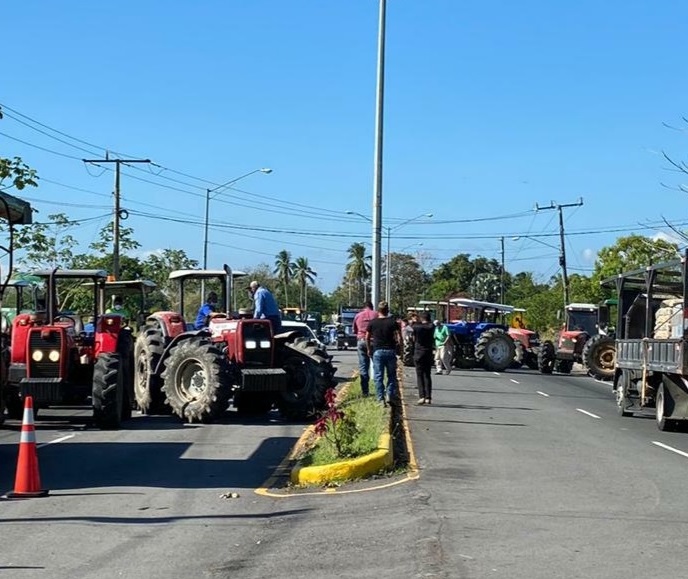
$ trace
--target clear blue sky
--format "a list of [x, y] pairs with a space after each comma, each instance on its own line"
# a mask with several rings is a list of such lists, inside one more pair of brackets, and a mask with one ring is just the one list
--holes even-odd
[[[211, 223], [245, 226], [247, 231], [212, 227], [208, 265], [241, 268], [270, 263], [282, 248], [309, 259], [323, 291], [332, 291], [343, 273], [347, 248], [353, 241], [371, 241], [370, 225], [346, 210], [372, 215], [377, 0], [252, 0], [91, 3], [27, 0], [3, 6], [3, 75], [0, 104], [91, 144], [82, 152], [19, 123], [12, 112], [0, 124], [0, 155], [20, 155], [44, 177], [39, 190], [28, 192], [44, 221], [50, 213], [64, 211], [76, 219], [99, 218], [83, 223], [75, 233], [87, 245], [109, 218], [113, 175], [92, 167], [88, 173], [79, 159], [104, 154], [104, 149], [149, 158], [164, 167], [219, 184], [260, 167], [272, 167], [272, 175], [254, 174], [211, 202]], [[383, 225], [393, 227], [422, 213], [434, 213], [433, 219], [400, 226], [392, 235], [392, 251], [420, 252], [428, 270], [461, 251], [499, 259], [499, 236], [506, 236], [506, 266], [511, 271], [531, 270], [544, 277], [557, 272], [556, 237], [539, 238], [544, 244], [522, 237], [557, 232], [556, 211], [533, 213], [534, 204], [569, 203], [584, 197], [583, 207], [566, 210], [567, 250], [572, 272], [592, 267], [595, 252], [622, 233], [602, 231], [618, 228], [654, 235], [660, 231], [639, 226], [666, 217], [682, 223], [688, 195], [661, 186], [682, 183], [681, 175], [669, 171], [660, 151], [686, 159], [686, 134], [663, 126], [663, 122], [687, 129], [680, 116], [688, 115], [684, 41], [688, 3], [676, 0], [551, 2], [547, 1], [388, 0]], [[177, 246], [202, 259], [205, 182], [170, 171], [127, 169], [122, 181], [123, 201], [144, 251]], [[455, 220], [504, 216], [513, 217], [472, 223], [447, 223]], [[7, 135], [69, 156], [60, 156], [11, 140]], [[135, 212], [183, 220], [183, 224], [161, 221]]]

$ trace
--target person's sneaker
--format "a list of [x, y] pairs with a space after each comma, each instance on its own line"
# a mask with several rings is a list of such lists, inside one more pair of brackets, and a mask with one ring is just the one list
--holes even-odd
[[432, 404], [432, 400], [428, 398], [426, 398], [424, 403], [429, 405]]
[[436, 370], [435, 374], [437, 375], [441, 375], [443, 372], [440, 370]]
[[420, 398], [417, 403], [417, 405], [422, 405], [426, 404], [426, 399], [424, 398]]

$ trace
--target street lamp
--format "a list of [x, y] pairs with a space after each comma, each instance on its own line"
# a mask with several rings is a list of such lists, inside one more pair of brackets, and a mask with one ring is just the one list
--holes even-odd
[[[245, 174], [230, 180], [223, 184], [211, 189], [206, 190], [205, 216], [204, 231], [203, 269], [207, 269], [208, 238], [209, 222], [209, 207], [210, 199], [216, 197], [220, 192], [219, 190], [229, 187], [235, 183], [256, 173], [260, 172], [266, 174], [270, 174], [273, 170], [269, 168], [259, 168]], [[212, 192], [216, 195], [211, 196]]]
[[[433, 217], [433, 213], [424, 213], [409, 219], [393, 227], [385, 226], [380, 227], [386, 232], [387, 242], [387, 247], [386, 266], [387, 272], [386, 295], [386, 300], [389, 306], [391, 299], [391, 253], [390, 249], [391, 233], [397, 230], [403, 226], [420, 219], [424, 217], [429, 219]], [[362, 218], [367, 221], [373, 223], [373, 221], [370, 217], [354, 211], [346, 211], [346, 214], [351, 215], [355, 215]]]

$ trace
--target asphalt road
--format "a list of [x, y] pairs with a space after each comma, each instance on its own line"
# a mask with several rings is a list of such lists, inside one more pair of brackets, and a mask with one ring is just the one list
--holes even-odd
[[[102, 432], [85, 427], [84, 418], [38, 424], [40, 471], [51, 494], [48, 498], [0, 502], [3, 548], [0, 553], [0, 573], [12, 578], [210, 577], [214, 578], [315, 577], [470, 577], [539, 578], [683, 576], [682, 550], [688, 530], [688, 505], [682, 494], [688, 461], [688, 434], [659, 432], [651, 419], [617, 417], [609, 388], [583, 376], [541, 376], [529, 370], [499, 374], [477, 370], [436, 377], [433, 407], [414, 406], [413, 369], [407, 369], [405, 390], [415, 450], [421, 469], [419, 480], [397, 484], [399, 477], [366, 482], [328, 493], [266, 497], [255, 494], [301, 434], [304, 425], [270, 421], [239, 422], [233, 412], [220, 424], [187, 427], [170, 417], [136, 417], [125, 431]], [[0, 486], [11, 489], [16, 459], [17, 429], [0, 430]], [[355, 352], [334, 352], [341, 376], [350, 374], [355, 364]], [[220, 498], [233, 491], [238, 498]], [[685, 457], [665, 447], [685, 452]]]

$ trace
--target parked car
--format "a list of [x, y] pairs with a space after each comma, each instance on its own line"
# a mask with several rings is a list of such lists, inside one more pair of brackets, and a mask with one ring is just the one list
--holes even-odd
[[321, 349], [326, 350], [326, 346], [318, 337], [312, 328], [304, 322], [289, 320], [282, 320], [281, 324], [282, 328], [282, 332], [290, 332], [294, 331], [298, 332], [300, 336], [313, 341], [318, 348]]

